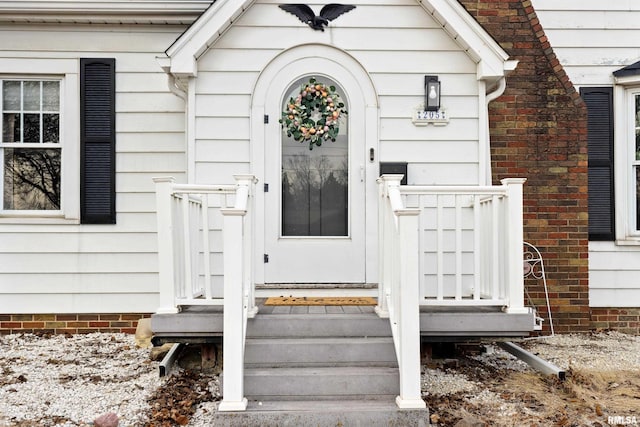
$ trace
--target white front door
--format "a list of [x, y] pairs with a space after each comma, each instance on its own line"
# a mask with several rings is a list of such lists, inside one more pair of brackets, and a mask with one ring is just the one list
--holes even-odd
[[[268, 190], [264, 194], [264, 208], [265, 252], [264, 283], [366, 283], [366, 196], [365, 109], [362, 93], [358, 93], [358, 86], [342, 82], [339, 77], [311, 74], [305, 74], [292, 80], [282, 76], [274, 81], [282, 83], [272, 85], [265, 103], [265, 110], [270, 122], [265, 133], [264, 175]], [[310, 150], [308, 141], [299, 142], [289, 136], [278, 121], [291, 98], [296, 98], [302, 89], [313, 77], [318, 83], [333, 87], [340, 96], [348, 113], [338, 121], [339, 132], [334, 141], [328, 140]], [[313, 120], [317, 122], [322, 116], [316, 111]]]

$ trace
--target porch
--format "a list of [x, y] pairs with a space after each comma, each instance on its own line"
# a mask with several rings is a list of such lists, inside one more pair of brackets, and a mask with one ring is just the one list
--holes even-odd
[[[506, 337], [525, 336], [534, 329], [534, 312], [524, 305], [522, 231], [522, 179], [504, 180], [501, 186], [473, 187], [400, 186], [401, 175], [384, 175], [379, 179], [378, 226], [379, 268], [376, 307], [266, 307], [256, 296], [256, 285], [253, 279], [254, 253], [254, 215], [251, 202], [256, 181], [253, 176], [236, 176], [237, 184], [214, 186], [176, 184], [171, 178], [156, 179], [160, 270], [160, 307], [151, 320], [157, 342], [203, 342], [221, 340], [224, 350], [224, 381], [221, 411], [244, 411], [247, 407], [247, 398], [287, 400], [294, 396], [306, 396], [309, 400], [328, 399], [395, 399], [399, 408], [424, 408], [420, 395], [420, 338], [438, 340], [477, 337]], [[343, 374], [353, 374], [346, 393], [329, 385], [330, 381], [317, 368], [349, 368]], [[255, 345], [263, 345], [260, 355], [280, 354], [264, 370], [251, 357]], [[362, 356], [373, 353], [366, 347], [373, 344], [383, 346], [374, 352], [393, 356], [384, 361], [362, 360]], [[294, 350], [309, 347], [317, 361], [301, 358], [305, 352]], [[306, 376], [307, 380], [301, 382], [312, 394], [296, 389], [296, 380]], [[273, 387], [283, 384], [285, 388], [275, 393]], [[377, 337], [382, 341], [372, 343], [371, 337]], [[308, 385], [312, 378], [321, 383]], [[316, 367], [313, 372], [300, 369]], [[317, 390], [327, 390], [323, 396]]]

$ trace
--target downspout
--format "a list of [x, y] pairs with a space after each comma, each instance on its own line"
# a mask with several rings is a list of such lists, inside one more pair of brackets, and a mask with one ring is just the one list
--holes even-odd
[[185, 104], [185, 108], [184, 112], [185, 118], [185, 138], [184, 143], [186, 159], [185, 169], [187, 176], [187, 183], [195, 183], [194, 156], [195, 143], [193, 140], [192, 135], [194, 135], [193, 130], [192, 123], [189, 112], [193, 111], [191, 103], [192, 97], [189, 96], [189, 87], [184, 88], [184, 83], [179, 80], [179, 79], [166, 68], [168, 87], [171, 93], [183, 100]]
[[485, 166], [484, 171], [484, 177], [481, 176], [481, 185], [491, 185], [492, 181], [491, 150], [491, 142], [489, 128], [489, 115], [488, 113], [489, 103], [501, 96], [504, 92], [506, 88], [506, 79], [504, 76], [499, 79], [497, 85], [493, 91], [486, 93], [484, 101], [484, 107], [483, 105], [484, 113], [483, 127], [485, 144], [484, 145], [483, 162]]
[[175, 76], [169, 72], [167, 73], [168, 79], [168, 87], [171, 92], [172, 93], [181, 99], [186, 102], [187, 100], [187, 92], [183, 89], [181, 88], [179, 83]]

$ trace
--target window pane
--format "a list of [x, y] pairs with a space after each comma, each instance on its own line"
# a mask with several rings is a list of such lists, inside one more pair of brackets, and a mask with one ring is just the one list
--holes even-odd
[[43, 114], [43, 143], [59, 143], [59, 114]]
[[638, 128], [640, 127], [640, 95], [636, 95], [635, 98], [635, 127]]
[[23, 142], [28, 143], [40, 143], [40, 114], [24, 114], [24, 129]]
[[59, 82], [55, 81], [47, 81], [43, 83], [43, 111], [59, 111], [60, 86]]
[[636, 160], [640, 160], [640, 129], [636, 129], [636, 133], [635, 152], [635, 158]]
[[[282, 236], [348, 236], [348, 192], [349, 188], [348, 155], [348, 132], [346, 119], [339, 122], [339, 131], [334, 141], [328, 140], [310, 150], [308, 141], [298, 142], [283, 129], [282, 137]], [[284, 100], [283, 110], [290, 100], [298, 95], [302, 86], [309, 78], [303, 78], [293, 85]], [[318, 112], [309, 118], [316, 123], [320, 118]], [[321, 82], [330, 85], [334, 82]]]
[[3, 116], [3, 131], [2, 142], [20, 142], [20, 114], [16, 113], [4, 113]]
[[60, 210], [60, 172], [61, 158], [59, 149], [4, 149], [4, 209], [13, 210]]
[[21, 105], [20, 98], [20, 81], [4, 81], [3, 86], [3, 110], [20, 110]]
[[24, 104], [23, 107], [24, 111], [40, 111], [40, 82], [36, 81], [25, 81], [23, 87]]

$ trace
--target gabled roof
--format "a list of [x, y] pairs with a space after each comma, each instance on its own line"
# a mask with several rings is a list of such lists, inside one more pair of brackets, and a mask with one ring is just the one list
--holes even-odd
[[[508, 60], [509, 56], [472, 16], [455, 0], [417, 0], [420, 4], [458, 44], [478, 66], [478, 79], [487, 80], [497, 80], [516, 67], [517, 62]], [[197, 72], [197, 60], [252, 4], [255, 0], [217, 0], [166, 50], [167, 57], [159, 59], [164, 71], [177, 76], [195, 76]]]

